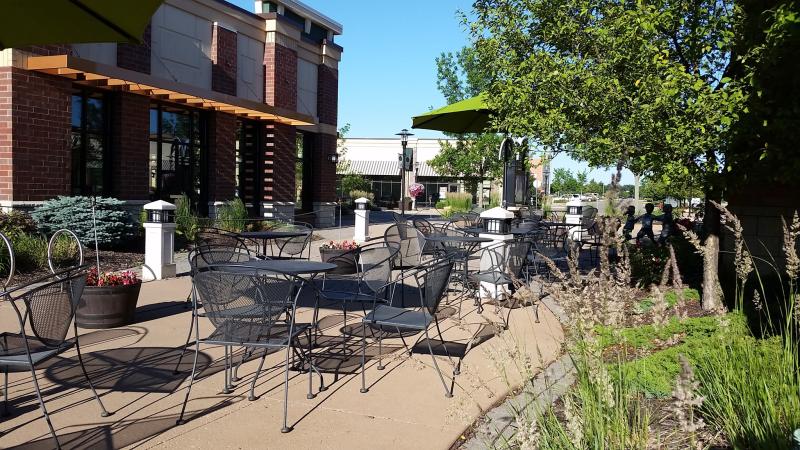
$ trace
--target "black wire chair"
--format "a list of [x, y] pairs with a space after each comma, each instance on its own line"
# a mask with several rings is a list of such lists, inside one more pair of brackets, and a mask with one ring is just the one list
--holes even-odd
[[56, 447], [61, 448], [43, 399], [36, 374], [36, 367], [71, 347], [73, 343], [66, 338], [71, 324], [73, 324], [74, 344], [82, 372], [101, 410], [101, 416], [105, 418], [109, 415], [98, 395], [86, 370], [80, 348], [77, 327], [73, 319], [86, 282], [86, 266], [63, 270], [18, 287], [3, 292], [0, 297], [11, 304], [16, 315], [20, 328], [18, 332], [0, 332], [0, 365], [4, 373], [4, 415], [8, 415], [8, 373], [10, 368], [26, 368], [30, 370], [38, 401]]
[[277, 249], [277, 255], [273, 255], [277, 259], [310, 259], [310, 244], [313, 233], [313, 228], [311, 225], [299, 222], [279, 225], [271, 230], [275, 231], [304, 232], [304, 236], [284, 237], [274, 239], [275, 248]]
[[[376, 302], [371, 310], [362, 321], [362, 330], [361, 393], [367, 393], [365, 372], [366, 356], [366, 328], [368, 327], [382, 331], [389, 329], [397, 332], [400, 336], [406, 349], [410, 354], [413, 349], [407, 346], [401, 330], [423, 332], [428, 349], [445, 391], [446, 397], [452, 397], [455, 377], [459, 371], [460, 363], [453, 363], [454, 368], [449, 387], [446, 381], [437, 361], [431, 342], [429, 330], [431, 323], [435, 324], [439, 339], [447, 357], [452, 363], [452, 359], [444, 342], [437, 315], [442, 300], [445, 294], [453, 264], [451, 260], [446, 258], [434, 261], [423, 267], [409, 274], [417, 283], [420, 303], [418, 309], [409, 309], [396, 307]], [[382, 334], [377, 332], [376, 337], [379, 344], [379, 361], [381, 357], [380, 353]], [[379, 362], [378, 370], [382, 368]]]
[[[297, 301], [304, 287], [314, 287], [298, 276], [239, 265], [235, 266], [214, 265], [198, 272], [192, 279], [198, 297], [202, 300], [206, 316], [214, 329], [206, 338], [200, 338], [199, 329], [195, 327], [195, 353], [190, 381], [177, 423], [181, 426], [196, 373], [200, 345], [225, 346], [225, 391], [230, 392], [233, 354], [229, 349], [235, 346], [251, 349], [263, 349], [264, 353], [250, 386], [248, 401], [256, 400], [255, 387], [269, 349], [285, 349], [283, 424], [281, 432], [289, 432], [292, 428], [288, 426], [288, 392], [290, 361], [296, 356], [309, 364], [308, 399], [315, 398], [312, 391], [313, 371], [319, 373], [314, 366], [311, 354], [313, 340], [311, 334], [314, 324], [296, 322]], [[299, 337], [305, 337], [308, 343], [305, 354]]]

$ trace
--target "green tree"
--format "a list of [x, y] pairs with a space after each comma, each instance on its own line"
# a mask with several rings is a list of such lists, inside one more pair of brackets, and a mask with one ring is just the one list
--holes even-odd
[[581, 189], [581, 186], [578, 180], [569, 169], [563, 168], [554, 168], [551, 184], [551, 192], [559, 194], [567, 194], [580, 193]]
[[[753, 69], [770, 50], [787, 41], [784, 34], [768, 31], [782, 21], [796, 23], [796, 5], [790, 1], [678, 0], [673, 1], [565, 0], [475, 0], [473, 22], [469, 23], [480, 65], [490, 78], [488, 102], [497, 113], [494, 124], [514, 134], [535, 138], [541, 145], [557, 150], [570, 150], [574, 156], [598, 167], [618, 166], [666, 179], [689, 176], [701, 183], [709, 199], [720, 199], [726, 186], [727, 174], [738, 162], [729, 151], [740, 121], [753, 107]], [[716, 210], [707, 207], [703, 307], [712, 308], [720, 306], [717, 271], [719, 217]], [[789, 5], [787, 14], [765, 13], [770, 6]], [[764, 34], [775, 36], [774, 43], [764, 38]], [[750, 138], [759, 133], [750, 129], [746, 134]], [[765, 41], [766, 50], [753, 43]], [[792, 26], [779, 26], [784, 32]]]

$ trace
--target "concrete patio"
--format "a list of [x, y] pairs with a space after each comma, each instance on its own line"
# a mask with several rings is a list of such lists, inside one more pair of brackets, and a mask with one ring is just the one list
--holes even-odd
[[[360, 394], [360, 325], [342, 344], [342, 313], [339, 305], [323, 305], [316, 359], [330, 388], [310, 400], [306, 398], [308, 375], [290, 371], [289, 421], [294, 431], [281, 435], [284, 353], [270, 354], [255, 389], [257, 400], [247, 401], [249, 385], [259, 361], [256, 357], [242, 365], [234, 392], [223, 395], [223, 348], [202, 346], [198, 365], [203, 371], [193, 385], [184, 426], [174, 424], [189, 383], [193, 351], [186, 353], [177, 376], [172, 373], [188, 331], [191, 314], [184, 304], [191, 280], [186, 276], [143, 284], [135, 325], [109, 330], [80, 330], [87, 368], [111, 416], [103, 418], [82, 377], [74, 349], [54, 358], [37, 372], [51, 418], [64, 448], [371, 448], [446, 449], [459, 440], [466, 428], [485, 411], [504, 399], [521, 378], [509, 355], [520, 351], [528, 353], [537, 369], [557, 358], [563, 335], [557, 318], [545, 307], [540, 308], [541, 323], [535, 323], [530, 307], [511, 310], [509, 331], [498, 331], [500, 320], [491, 304], [479, 315], [469, 299], [464, 301], [464, 319], [455, 321], [456, 302], [442, 308], [443, 335], [451, 353], [464, 353], [462, 372], [456, 379], [455, 398], [446, 398], [426, 349], [408, 356], [398, 338], [384, 340], [383, 359], [386, 369], [377, 370], [377, 345], [368, 339], [367, 381], [370, 392]], [[4, 448], [53, 448], [53, 444], [39, 408], [29, 373], [12, 373], [9, 384], [11, 416], [0, 420], [0, 445]], [[15, 321], [9, 304], [0, 304], [1, 329], [13, 329]], [[348, 314], [347, 332], [358, 322], [358, 310]], [[309, 320], [311, 309], [303, 307], [298, 321]], [[446, 357], [437, 358], [446, 373], [452, 369]], [[210, 331], [210, 325], [201, 321], [201, 335]], [[418, 335], [405, 339], [412, 344]], [[314, 377], [315, 393], [320, 381]], [[319, 258], [314, 248], [311, 258]]]

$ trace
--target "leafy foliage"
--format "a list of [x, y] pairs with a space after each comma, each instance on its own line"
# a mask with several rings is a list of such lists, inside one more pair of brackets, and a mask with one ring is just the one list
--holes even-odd
[[352, 198], [359, 198], [357, 197], [352, 197], [352, 191], [371, 191], [371, 182], [362, 175], [355, 173], [350, 173], [342, 176], [341, 180], [342, 194], [348, 195]]
[[8, 237], [10, 238], [22, 234], [31, 234], [36, 232], [36, 223], [30, 215], [20, 211], [13, 210], [9, 212], [0, 212], [0, 231]]
[[[34, 210], [31, 215], [36, 222], [40, 231], [48, 235], [60, 229], [65, 228], [73, 231], [84, 245], [94, 244], [95, 234], [95, 222], [92, 215], [92, 198], [80, 196], [70, 197], [62, 196], [45, 202]], [[97, 197], [95, 207], [97, 240], [99, 245], [106, 247], [117, 246], [124, 243], [134, 235], [134, 225], [129, 213], [123, 208], [124, 202], [113, 198], [105, 198]]]
[[229, 231], [240, 232], [244, 230], [249, 217], [247, 209], [243, 202], [240, 198], [235, 198], [224, 203], [217, 211], [216, 223], [218, 227]]

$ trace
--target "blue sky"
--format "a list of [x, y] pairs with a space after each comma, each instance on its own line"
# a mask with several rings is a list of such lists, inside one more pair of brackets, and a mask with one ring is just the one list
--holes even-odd
[[[339, 77], [339, 125], [350, 124], [349, 137], [391, 137], [403, 128], [411, 128], [411, 117], [424, 112], [433, 107], [437, 108], [445, 105], [445, 100], [436, 88], [436, 72], [435, 59], [441, 52], [458, 50], [468, 44], [468, 36], [457, 15], [458, 10], [469, 12], [473, 0], [408, 0], [401, 2], [382, 0], [304, 0], [305, 3], [342, 24], [345, 31], [335, 41], [344, 48]], [[553, 167], [565, 167], [575, 170], [587, 170], [586, 164], [578, 164], [565, 155], [560, 155], [554, 160]], [[595, 169], [588, 177], [604, 182], [610, 181], [610, 172]], [[417, 136], [432, 138], [443, 137], [440, 133], [429, 130], [412, 130]], [[228, 0], [252, 12], [254, 2], [250, 0]], [[623, 183], [632, 183], [632, 176], [629, 172], [623, 176]]]

